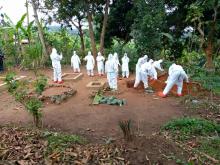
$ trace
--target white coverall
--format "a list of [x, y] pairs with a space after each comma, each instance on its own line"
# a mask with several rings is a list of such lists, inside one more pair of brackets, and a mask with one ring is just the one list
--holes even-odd
[[182, 66], [174, 64], [173, 63], [170, 67], [168, 72], [169, 76], [166, 82], [167, 84], [163, 92], [164, 95], [167, 95], [173, 86], [174, 85], [176, 84], [177, 86], [177, 94], [180, 95], [182, 94], [183, 80], [187, 80], [185, 81], [188, 82], [188, 77], [184, 70], [183, 70]]
[[120, 65], [121, 67], [121, 65], [119, 61], [118, 54], [115, 52], [113, 56], [113, 58], [115, 61], [117, 65], [117, 75], [118, 77], [118, 73], [119, 69], [118, 69]]
[[104, 75], [104, 64], [105, 58], [102, 56], [100, 52], [98, 52], [98, 55], [96, 59], [97, 63], [98, 74], [101, 76], [102, 75]]
[[149, 62], [147, 62], [143, 64], [142, 64], [140, 73], [141, 75], [141, 80], [144, 84], [144, 88], [147, 89], [149, 87], [148, 84], [148, 77], [150, 77], [156, 80], [157, 78], [157, 73], [155, 68], [153, 64], [153, 60], [149, 60]]
[[129, 61], [130, 61], [128, 57], [127, 58], [127, 53], [125, 53], [122, 59], [122, 75], [123, 79], [124, 77], [128, 78], [129, 76]]
[[142, 64], [146, 63], [148, 58], [148, 56], [146, 55], [143, 57], [139, 58], [137, 63], [136, 66], [136, 76], [134, 86], [135, 89], [139, 84], [142, 79], [142, 76], [140, 70], [141, 72], [141, 68]]
[[161, 63], [164, 61], [161, 59], [157, 61], [155, 61], [153, 62], [153, 66], [157, 69], [161, 71], [165, 71], [164, 70], [161, 66]]
[[60, 82], [62, 81], [61, 76], [62, 72], [61, 74], [61, 66], [60, 62], [62, 59], [62, 54], [60, 55], [58, 54], [56, 49], [54, 48], [53, 47], [52, 52], [50, 56], [52, 62], [53, 72], [54, 78], [54, 82], [58, 82], [56, 81]]
[[115, 90], [117, 90], [117, 63], [116, 63], [112, 54], [109, 54], [108, 59], [105, 64], [105, 71], [107, 74], [107, 78], [110, 89]]
[[87, 74], [90, 76], [94, 76], [93, 70], [95, 65], [95, 61], [93, 56], [92, 55], [90, 51], [89, 50], [88, 54], [84, 59], [86, 62], [87, 60], [86, 68], [87, 70]]
[[80, 72], [80, 66], [79, 66], [81, 63], [79, 56], [76, 54], [76, 51], [74, 51], [72, 56], [71, 59], [71, 67], [73, 67], [74, 72]]

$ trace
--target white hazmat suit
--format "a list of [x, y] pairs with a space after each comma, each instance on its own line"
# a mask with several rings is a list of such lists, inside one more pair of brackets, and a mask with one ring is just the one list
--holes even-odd
[[105, 59], [99, 51], [98, 54], [98, 55], [96, 59], [97, 63], [97, 67], [99, 76], [105, 75], [104, 74], [104, 63]]
[[112, 54], [109, 54], [108, 59], [105, 64], [105, 71], [107, 74], [107, 78], [110, 89], [115, 90], [117, 90], [117, 65], [118, 65], [115, 60]]
[[189, 82], [188, 77], [181, 65], [172, 64], [170, 67], [168, 72], [169, 76], [166, 82], [167, 84], [162, 94], [162, 97], [165, 97], [169, 92], [173, 86], [174, 85], [176, 84], [177, 86], [177, 92], [178, 96], [182, 96], [182, 90], [183, 84], [183, 80], [186, 80], [187, 84]]
[[54, 82], [62, 83], [61, 74], [62, 74], [61, 71], [61, 66], [60, 62], [62, 59], [62, 54], [60, 55], [58, 54], [56, 49], [54, 47], [52, 50], [52, 54], [51, 52], [50, 57], [52, 62], [53, 72], [54, 78]]
[[146, 55], [143, 57], [139, 58], [137, 63], [136, 66], [136, 75], [135, 79], [134, 88], [136, 88], [139, 84], [141, 80], [142, 82], [141, 68], [142, 64], [146, 63], [148, 58], [148, 56]]
[[161, 59], [157, 61], [155, 61], [153, 62], [153, 66], [157, 69], [161, 71], [165, 71], [164, 70], [161, 66], [161, 63], [164, 61]]
[[127, 53], [125, 53], [122, 59], [122, 75], [123, 79], [124, 77], [128, 78], [129, 76], [129, 61], [130, 61], [128, 57], [127, 58]]
[[74, 72], [80, 72], [80, 66], [79, 65], [81, 64], [79, 56], [76, 54], [76, 51], [74, 51], [72, 56], [71, 59], [71, 67], [73, 67]]
[[152, 77], [151, 78], [156, 80], [157, 78], [157, 73], [155, 68], [153, 64], [153, 60], [151, 59], [150, 58], [149, 62], [147, 62], [141, 65], [140, 73], [141, 75], [141, 80], [144, 84], [145, 91], [149, 86], [148, 83], [148, 77]]
[[118, 77], [119, 66], [121, 66], [120, 62], [119, 61], [118, 54], [115, 52], [113, 56], [113, 61], [114, 59], [117, 65], [117, 75]]
[[95, 61], [93, 56], [92, 55], [90, 51], [89, 50], [88, 54], [84, 59], [86, 62], [87, 60], [86, 68], [87, 70], [87, 74], [90, 76], [94, 76], [93, 70], [95, 65]]

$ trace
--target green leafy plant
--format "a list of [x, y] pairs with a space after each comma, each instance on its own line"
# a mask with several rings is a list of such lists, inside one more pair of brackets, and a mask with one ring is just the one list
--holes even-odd
[[16, 74], [11, 72], [12, 73], [8, 73], [6, 76], [5, 80], [4, 81], [6, 82], [8, 89], [9, 92], [12, 93], [17, 89], [19, 85], [17, 80], [15, 80], [15, 78]]
[[171, 131], [172, 134], [177, 135], [177, 137], [183, 140], [184, 140], [196, 135], [199, 136], [207, 136], [212, 135], [216, 133], [220, 133], [220, 125], [217, 124], [211, 121], [210, 121], [203, 119], [197, 118], [183, 117], [185, 118], [181, 118], [173, 120], [169, 122], [162, 127], [163, 130], [166, 130]]
[[47, 84], [47, 78], [45, 76], [41, 75], [38, 77], [37, 78], [35, 85], [35, 91], [38, 92], [36, 93], [40, 95], [44, 90]]
[[83, 144], [85, 140], [78, 136], [74, 135], [70, 135], [58, 133], [49, 132], [45, 132], [43, 136], [47, 139], [48, 143], [48, 147], [46, 152], [47, 152], [46, 154], [57, 151], [57, 152], [61, 152], [62, 151], [69, 146], [69, 145], [74, 143]]
[[131, 141], [132, 139], [132, 131], [131, 130], [132, 124], [131, 120], [126, 120], [122, 121], [119, 121], [119, 126], [121, 129], [123, 133], [125, 141], [126, 140], [127, 141]]
[[25, 106], [29, 113], [31, 113], [31, 114], [33, 117], [35, 126], [38, 127], [40, 126], [42, 114], [40, 110], [41, 106], [42, 108], [42, 103], [39, 99], [35, 98], [30, 98], [32, 99], [28, 100], [26, 104], [25, 105]]

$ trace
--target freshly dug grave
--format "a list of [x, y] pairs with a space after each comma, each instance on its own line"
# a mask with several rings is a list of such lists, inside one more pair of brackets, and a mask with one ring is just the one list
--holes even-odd
[[63, 85], [49, 85], [44, 91], [40, 97], [40, 98], [42, 101], [46, 101], [50, 100], [50, 102], [57, 104], [59, 104], [68, 98], [71, 97], [76, 94], [77, 91], [73, 89], [70, 87]]
[[[199, 83], [195, 82], [189, 82], [188, 84], [185, 82], [184, 81], [182, 93], [184, 95], [190, 94], [193, 95], [197, 95], [201, 92], [205, 92], [204, 91]], [[154, 90], [156, 92], [163, 91], [166, 85], [165, 81], [167, 80], [168, 76], [168, 74], [163, 74], [158, 77], [158, 80], [150, 80], [149, 78], [149, 86], [151, 86]], [[133, 88], [135, 80], [129, 80], [131, 81], [127, 81], [127, 87], [129, 88]], [[174, 85], [169, 94], [176, 95], [177, 87], [178, 86]], [[142, 82], [141, 82], [137, 88], [137, 90], [143, 90], [144, 88], [144, 86]]]

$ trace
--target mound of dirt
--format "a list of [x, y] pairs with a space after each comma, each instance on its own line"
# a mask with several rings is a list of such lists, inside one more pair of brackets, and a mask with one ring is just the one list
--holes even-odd
[[49, 88], [48, 88], [41, 94], [44, 96], [48, 97], [58, 95], [60, 95], [66, 92], [70, 91], [70, 88], [62, 86], [54, 86]]
[[[199, 94], [199, 93], [204, 91], [199, 83], [195, 82], [189, 82], [188, 84], [185, 82], [184, 81], [183, 87], [182, 94], [185, 95], [189, 94], [194, 95], [194, 96]], [[166, 85], [165, 81], [167, 80], [168, 76], [167, 72], [166, 74], [160, 75], [158, 78], [158, 80], [148, 80], [149, 84], [154, 90], [156, 92], [163, 91]], [[131, 80], [127, 81], [127, 87], [129, 88], [133, 88], [135, 80]], [[169, 94], [176, 95], [177, 87], [178, 86], [174, 85]], [[144, 88], [144, 86], [142, 82], [141, 82], [137, 88], [135, 89], [139, 90], [143, 90]]]

